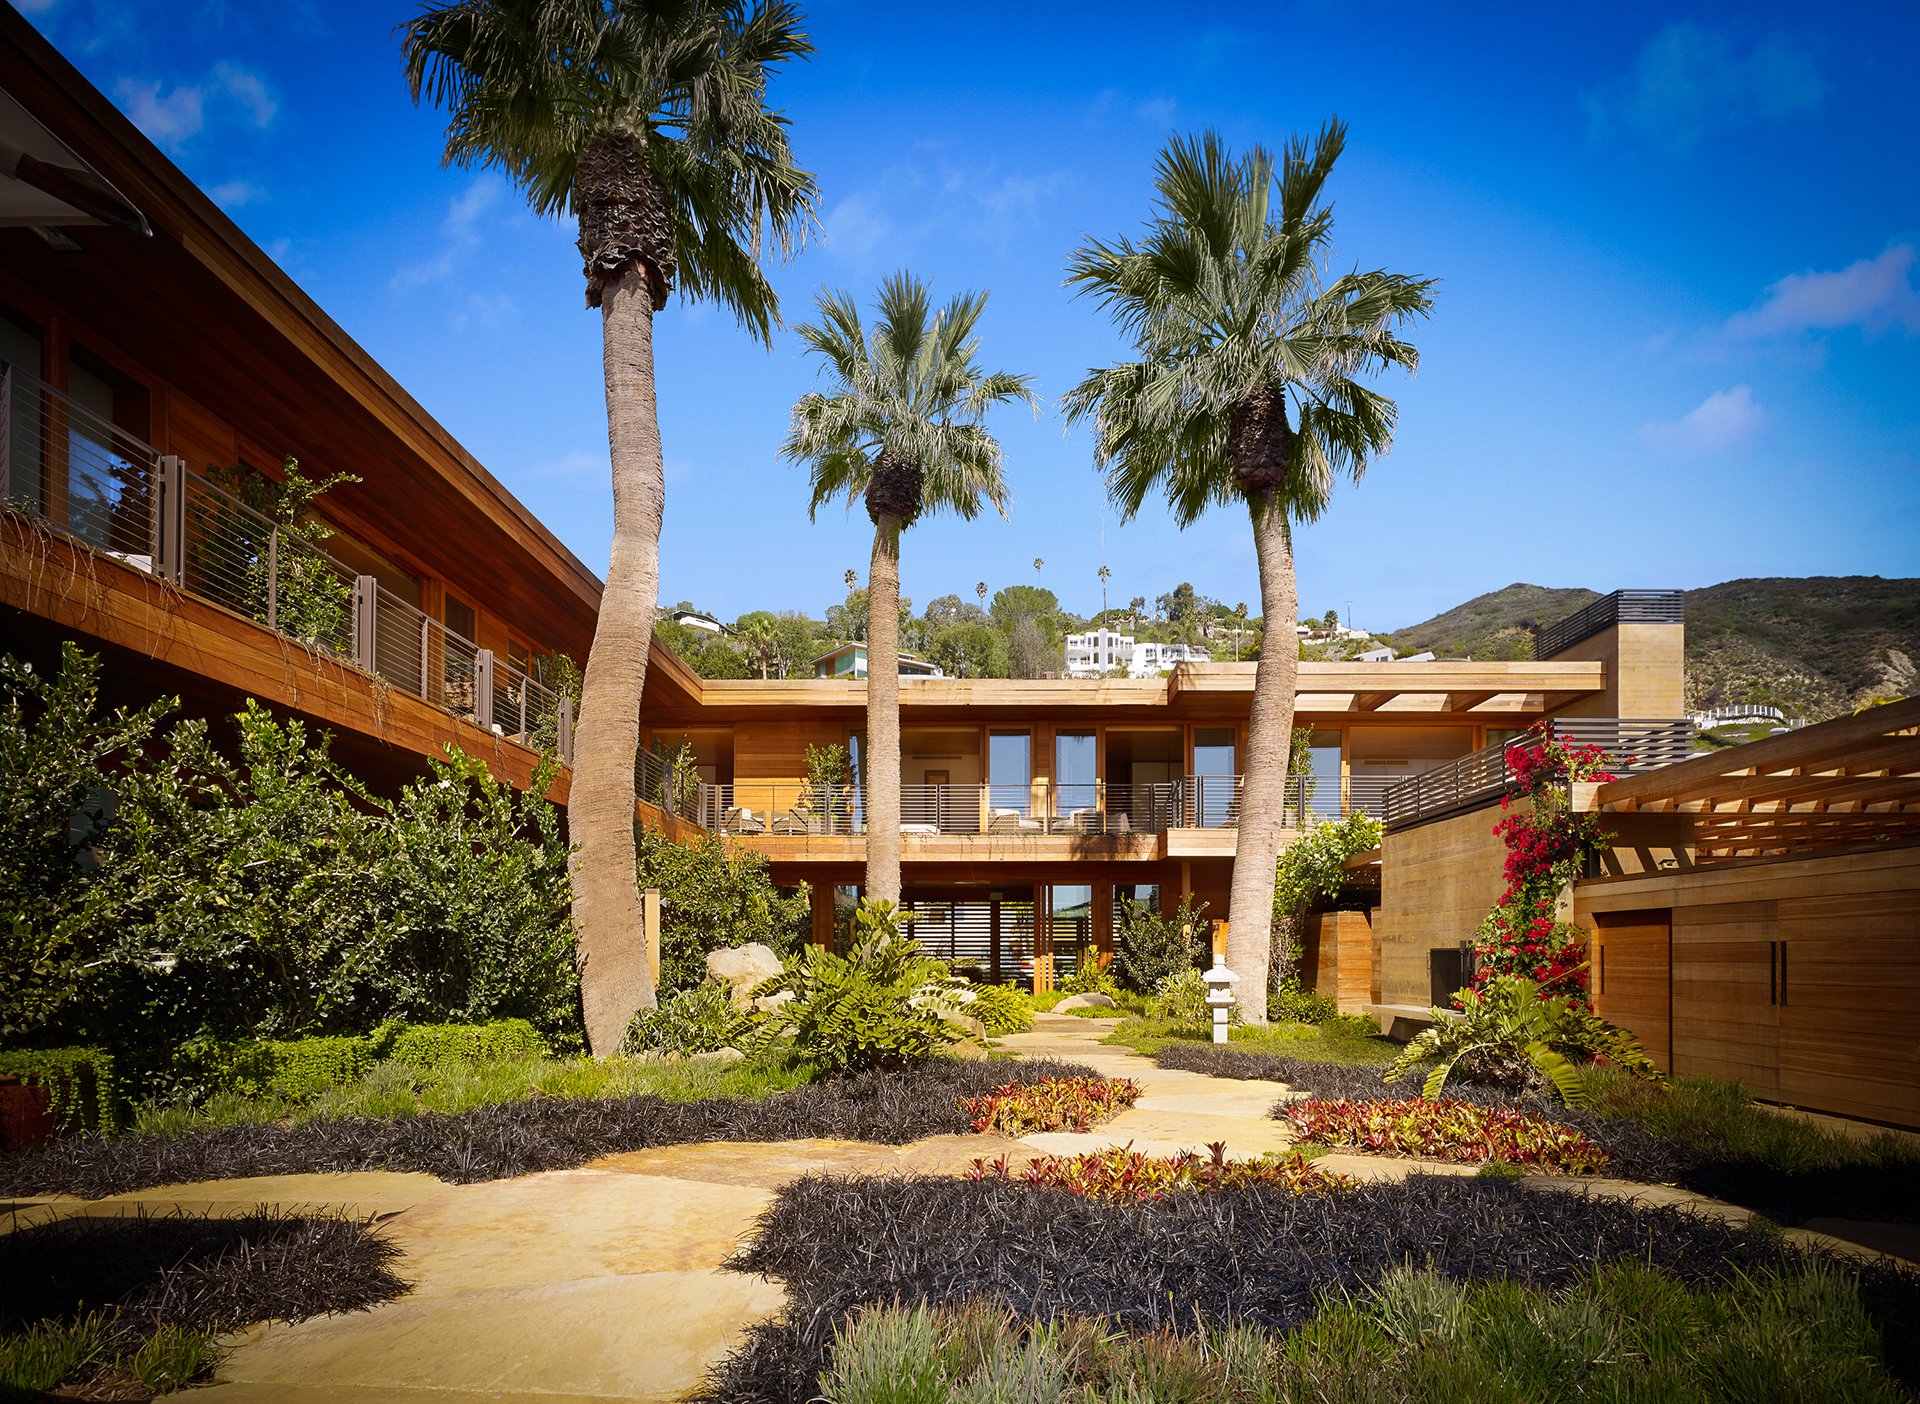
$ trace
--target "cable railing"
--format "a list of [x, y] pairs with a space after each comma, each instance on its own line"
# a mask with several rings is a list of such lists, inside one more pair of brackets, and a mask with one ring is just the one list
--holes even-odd
[[1645, 720], [1601, 718], [1554, 718], [1524, 736], [1491, 745], [1394, 785], [1386, 793], [1382, 816], [1389, 826], [1399, 826], [1482, 803], [1507, 792], [1516, 781], [1509, 760], [1509, 751], [1535, 744], [1544, 733], [1566, 744], [1600, 747], [1607, 755], [1606, 768], [1613, 775], [1638, 773], [1682, 761], [1690, 754], [1692, 730], [1688, 720]]
[[1684, 623], [1684, 601], [1680, 591], [1669, 589], [1629, 589], [1616, 591], [1601, 597], [1575, 613], [1534, 632], [1534, 657], [1541, 660], [1550, 659], [1607, 628], [1622, 623]]
[[322, 654], [380, 677], [384, 682], [503, 736], [571, 759], [573, 702], [341, 562], [316, 544], [311, 524], [280, 522], [106, 420], [22, 369], [0, 360], [0, 506], [253, 621]]

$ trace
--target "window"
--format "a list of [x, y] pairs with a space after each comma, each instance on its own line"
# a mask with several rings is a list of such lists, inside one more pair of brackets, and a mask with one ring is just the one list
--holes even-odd
[[1054, 782], [1057, 796], [1056, 811], [1063, 818], [1078, 810], [1098, 808], [1097, 738], [1093, 731], [1056, 732]]
[[[38, 400], [25, 384], [16, 382], [11, 389], [11, 404], [0, 404], [0, 416], [8, 420], [10, 479], [3, 490], [6, 497], [36, 512], [42, 505], [37, 467], [39, 424]], [[0, 308], [0, 364], [0, 374], [8, 365], [36, 378], [42, 370], [42, 345], [38, 329]]]
[[1197, 728], [1194, 733], [1193, 806], [1188, 818], [1190, 823], [1202, 828], [1226, 827], [1237, 819], [1237, 759], [1233, 730], [1226, 728]]
[[444, 599], [443, 621], [450, 632], [470, 641], [474, 640], [477, 629], [476, 613], [472, 607], [448, 592]]
[[150, 517], [148, 469], [140, 443], [149, 431], [149, 397], [146, 390], [75, 346], [68, 370], [68, 397], [78, 408], [66, 414], [66, 473], [59, 495], [65, 505], [49, 502], [51, 513], [77, 538], [140, 564], [151, 565]]
[[1025, 731], [995, 731], [989, 735], [989, 757], [990, 807], [997, 810], [1011, 809], [1023, 816], [1029, 813], [1031, 801], [1031, 735]]

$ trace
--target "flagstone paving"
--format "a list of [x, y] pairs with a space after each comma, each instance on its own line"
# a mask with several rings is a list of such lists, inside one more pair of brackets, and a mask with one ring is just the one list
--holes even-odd
[[[408, 1296], [366, 1312], [255, 1328], [234, 1339], [217, 1384], [191, 1396], [208, 1404], [460, 1404], [484, 1400], [573, 1404], [679, 1400], [756, 1323], [779, 1314], [783, 1290], [764, 1279], [720, 1269], [782, 1185], [804, 1174], [959, 1174], [977, 1157], [1075, 1153], [1126, 1145], [1161, 1155], [1223, 1142], [1230, 1157], [1248, 1158], [1289, 1146], [1288, 1128], [1267, 1114], [1288, 1089], [1278, 1082], [1233, 1080], [1158, 1068], [1131, 1050], [1101, 1045], [1112, 1022], [1042, 1014], [1032, 1032], [1000, 1041], [1018, 1056], [1065, 1058], [1140, 1084], [1136, 1106], [1088, 1133], [932, 1137], [901, 1148], [835, 1140], [681, 1145], [610, 1156], [580, 1168], [472, 1185], [448, 1185], [424, 1175], [376, 1172], [242, 1179], [154, 1189], [98, 1201], [45, 1200], [18, 1209], [19, 1225], [61, 1214], [125, 1214], [135, 1207], [238, 1214], [264, 1203], [334, 1208], [382, 1218], [381, 1230], [404, 1250], [397, 1270], [414, 1286]], [[1530, 1176], [1523, 1184], [1674, 1204], [1744, 1222], [1748, 1212], [1669, 1187]], [[1335, 1153], [1317, 1163], [1360, 1179], [1397, 1179], [1414, 1172], [1472, 1174], [1474, 1168]], [[1830, 1235], [1856, 1229], [1836, 1221], [1788, 1232], [1795, 1240], [1861, 1256], [1873, 1251]], [[1914, 1235], [1896, 1230], [1874, 1246], [1912, 1255]]]

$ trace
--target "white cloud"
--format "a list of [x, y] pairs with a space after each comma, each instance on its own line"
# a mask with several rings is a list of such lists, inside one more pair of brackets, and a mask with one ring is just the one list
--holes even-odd
[[1751, 437], [1766, 421], [1765, 411], [1753, 398], [1750, 387], [1745, 384], [1711, 394], [1698, 406], [1675, 422], [1647, 424], [1640, 431], [1640, 438], [1658, 451], [1679, 457], [1724, 452]]
[[268, 126], [277, 114], [277, 100], [260, 76], [233, 64], [220, 63], [199, 83], [177, 85], [167, 92], [159, 81], [122, 78], [114, 88], [130, 119], [157, 144], [175, 149], [202, 131], [207, 125], [210, 109], [232, 112], [258, 129]]
[[[425, 286], [451, 277], [461, 259], [480, 246], [482, 227], [501, 200], [503, 188], [498, 180], [481, 179], [475, 181], [451, 200], [439, 227], [438, 250], [432, 258], [400, 268], [389, 281], [390, 290], [399, 291]], [[458, 328], [465, 325], [465, 313], [457, 314]]]
[[266, 197], [265, 189], [245, 180], [236, 179], [215, 185], [208, 190], [209, 196], [224, 209], [230, 211], [258, 202]]
[[1779, 122], [1820, 105], [1826, 86], [1810, 55], [1781, 35], [1768, 36], [1740, 53], [1726, 35], [1684, 21], [1668, 26], [1644, 45], [1629, 73], [1588, 97], [1590, 130], [1601, 137], [1617, 124], [1648, 143], [1675, 152], [1687, 151], [1709, 135], [1750, 125]]
[[835, 254], [854, 261], [864, 261], [883, 241], [896, 237], [897, 231], [893, 222], [870, 195], [857, 193], [840, 200], [823, 218], [821, 228], [821, 245]]
[[1144, 121], [1158, 125], [1166, 125], [1173, 121], [1177, 108], [1177, 102], [1169, 97], [1158, 97], [1141, 102], [1135, 109], [1135, 116]]
[[574, 450], [555, 459], [527, 468], [521, 476], [527, 480], [553, 481], [558, 480], [582, 480], [605, 481], [610, 480], [610, 463], [608, 454], [604, 449], [593, 451]]
[[23, 14], [30, 15], [49, 13], [61, 0], [11, 0]]
[[512, 295], [505, 293], [492, 294], [468, 293], [459, 308], [450, 315], [449, 323], [452, 330], [459, 332], [474, 326], [490, 331], [499, 331], [513, 321], [518, 311], [518, 302]]
[[123, 79], [115, 87], [129, 118], [149, 137], [160, 146], [176, 145], [199, 133], [205, 122], [203, 90], [194, 86], [177, 87], [170, 93], [162, 97], [160, 83]]
[[1920, 294], [1910, 277], [1917, 258], [1914, 243], [1894, 245], [1875, 258], [1859, 260], [1831, 273], [1811, 271], [1790, 275], [1771, 285], [1755, 308], [1730, 318], [1725, 330], [1734, 337], [1747, 338], [1808, 331], [1829, 331], [1855, 327], [1874, 334], [1898, 327], [1910, 333], [1920, 332]]

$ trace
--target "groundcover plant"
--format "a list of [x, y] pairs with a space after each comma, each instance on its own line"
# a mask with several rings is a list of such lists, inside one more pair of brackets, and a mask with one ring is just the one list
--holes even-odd
[[134, 1398], [188, 1384], [211, 1368], [219, 1353], [212, 1337], [263, 1320], [297, 1321], [317, 1315], [365, 1309], [405, 1293], [407, 1286], [393, 1269], [401, 1250], [373, 1232], [372, 1222], [263, 1210], [233, 1218], [197, 1215], [78, 1217], [16, 1228], [0, 1237], [0, 1397], [41, 1397], [45, 1390], [80, 1391], [83, 1397]]
[[[573, 1167], [605, 1155], [667, 1145], [711, 1141], [779, 1141], [819, 1137], [901, 1144], [930, 1135], [965, 1133], [970, 1127], [960, 1102], [1008, 1082], [1006, 1064], [934, 1059], [896, 1073], [870, 1073], [827, 1079], [769, 1097], [676, 1102], [654, 1097], [565, 1100], [543, 1098], [489, 1105], [459, 1114], [426, 1113], [392, 1118], [352, 1117], [290, 1125], [236, 1125], [165, 1136], [73, 1137], [0, 1163], [0, 1194], [70, 1193], [95, 1198], [156, 1185], [248, 1176], [379, 1169], [425, 1171], [451, 1183], [468, 1183]], [[1078, 1065], [1037, 1060], [1018, 1064], [1018, 1080], [1091, 1078], [1093, 1071]]]
[[[1557, 1293], [1573, 1290], [1607, 1265], [1630, 1266], [1675, 1290], [1722, 1293], [1757, 1273], [1805, 1274], [1816, 1260], [1763, 1228], [1741, 1228], [1705, 1216], [1499, 1181], [1438, 1175], [1311, 1195], [1273, 1187], [1174, 1195], [1148, 1202], [1116, 1202], [1011, 1180], [813, 1176], [785, 1187], [731, 1267], [780, 1280], [790, 1292], [787, 1317], [755, 1331], [713, 1375], [706, 1398], [729, 1403], [814, 1400], [831, 1362], [835, 1331], [864, 1306], [980, 1304], [1024, 1323], [1099, 1317], [1110, 1331], [1191, 1335], [1237, 1325], [1282, 1334], [1311, 1330], [1329, 1302], [1368, 1292], [1408, 1264], [1446, 1282]], [[1886, 1266], [1851, 1268], [1846, 1289], [1889, 1373], [1910, 1383], [1918, 1363], [1911, 1324], [1920, 1310], [1920, 1279]], [[1447, 1398], [1366, 1388], [1322, 1398]], [[1132, 1400], [1209, 1399], [1208, 1393], [1163, 1393], [1149, 1389], [1121, 1396]], [[1557, 1398], [1523, 1377], [1525, 1388], [1474, 1397]], [[946, 1392], [889, 1396], [945, 1401]], [[1737, 1391], [1694, 1398], [1740, 1398]]]

